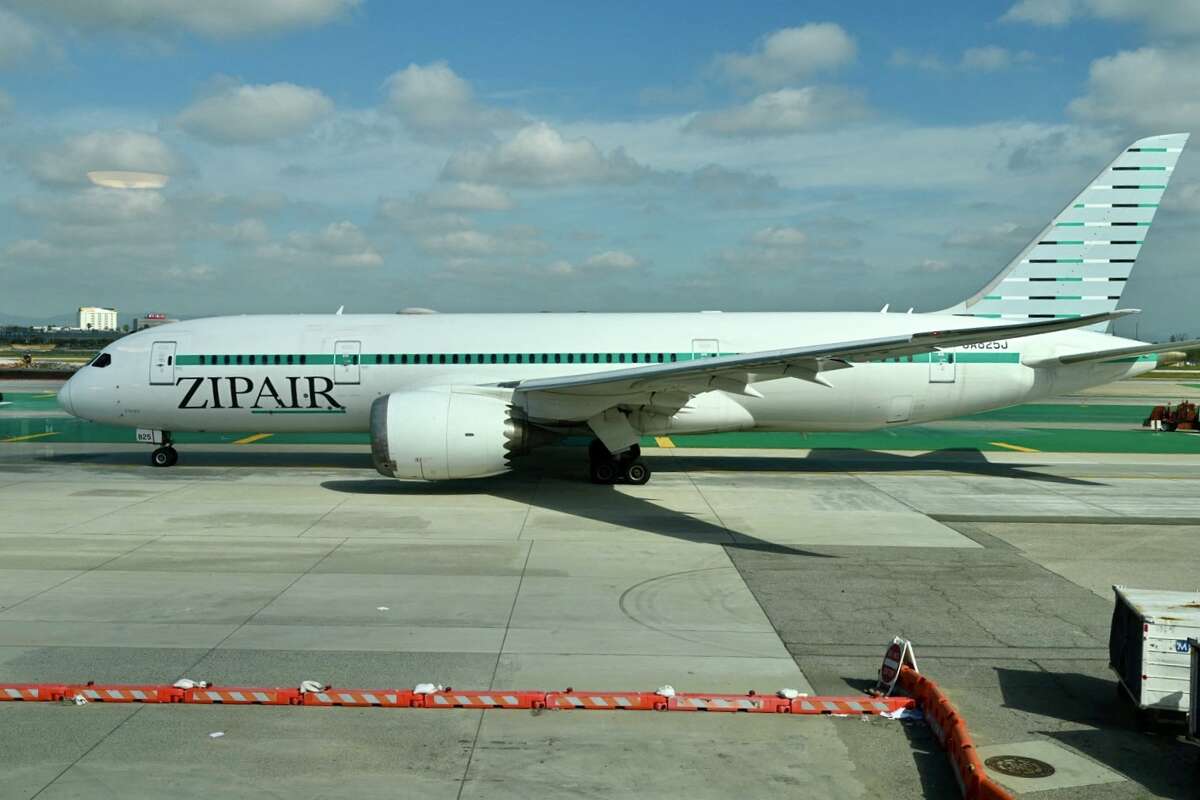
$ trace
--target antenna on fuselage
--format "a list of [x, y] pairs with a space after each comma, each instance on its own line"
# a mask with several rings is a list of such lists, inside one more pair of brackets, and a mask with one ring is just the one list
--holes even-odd
[[341, 306], [339, 306], [339, 307], [335, 313], [335, 315], [342, 315], [345, 306], [343, 305]]
[[890, 303], [886, 303], [881, 309], [879, 313], [887, 313], [890, 305]]

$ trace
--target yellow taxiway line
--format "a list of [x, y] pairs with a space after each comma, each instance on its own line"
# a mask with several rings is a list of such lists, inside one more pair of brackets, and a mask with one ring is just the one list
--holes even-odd
[[232, 442], [237, 445], [243, 445], [252, 443], [269, 437], [273, 435], [272, 433], [257, 433]]
[[56, 435], [60, 432], [57, 431], [49, 431], [51, 432], [46, 432], [13, 437], [4, 439], [0, 439], [0, 443], [5, 443], [18, 442], [36, 439]]
[[666, 449], [675, 448], [676, 446], [669, 436], [658, 436], [654, 438], [658, 447]]
[[1041, 452], [1039, 450], [1022, 446], [1001, 442], [989, 442], [991, 445], [1020, 452], [1033, 453]]

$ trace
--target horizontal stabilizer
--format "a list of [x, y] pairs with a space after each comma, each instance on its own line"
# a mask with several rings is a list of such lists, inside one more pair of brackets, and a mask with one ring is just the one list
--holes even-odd
[[1200, 338], [1194, 340], [1149, 344], [1063, 355], [1058, 357], [1025, 362], [1029, 366], [1056, 364], [1064, 365], [1086, 363], [1112, 361], [1136, 357], [1144, 355], [1176, 351], [1187, 351], [1200, 349]]

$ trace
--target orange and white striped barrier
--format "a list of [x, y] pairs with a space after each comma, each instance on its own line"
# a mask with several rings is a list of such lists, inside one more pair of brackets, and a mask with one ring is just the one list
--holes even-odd
[[372, 707], [399, 708], [409, 708], [414, 706], [414, 693], [410, 690], [383, 690], [335, 689], [331, 687], [318, 691], [303, 692], [302, 705], [309, 706]]
[[568, 690], [561, 692], [551, 692], [546, 694], [546, 707], [551, 709], [566, 710], [638, 710], [647, 711], [668, 710], [668, 698], [655, 693], [639, 692], [583, 691]]
[[455, 690], [416, 691], [407, 689], [345, 689], [316, 684], [299, 688], [261, 687], [228, 687], [184, 682], [181, 686], [165, 685], [86, 684], [82, 685], [0, 684], [0, 701], [55, 701], [80, 699], [90, 702], [123, 703], [169, 703], [219, 705], [292, 705], [338, 707], [378, 707], [382, 708], [651, 711], [794, 714], [799, 715], [881, 715], [915, 707], [912, 697], [812, 696], [791, 692], [787, 694], [739, 694], [705, 693], [583, 691], [568, 689], [563, 691]]
[[538, 709], [546, 707], [546, 692], [496, 690], [492, 691], [456, 691], [448, 689], [443, 691], [415, 695], [421, 702], [419, 707], [449, 709], [453, 708], [472, 709]]
[[990, 777], [977, 753], [965, 722], [957, 710], [936, 684], [907, 665], [902, 665], [899, 671], [897, 685], [912, 697], [923, 711], [926, 720], [938, 741], [949, 757], [962, 795], [966, 800], [1013, 800], [1012, 795]]
[[224, 687], [206, 686], [182, 690], [183, 697], [179, 702], [193, 704], [260, 705], [302, 705], [301, 692], [296, 688], [235, 687]]

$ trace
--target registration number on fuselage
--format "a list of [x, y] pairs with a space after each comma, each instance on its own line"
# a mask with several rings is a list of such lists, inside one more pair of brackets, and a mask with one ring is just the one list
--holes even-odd
[[967, 350], [1005, 350], [1009, 349], [1009, 341], [1004, 340], [1000, 341], [995, 341], [971, 344], [960, 345], [958, 349]]

